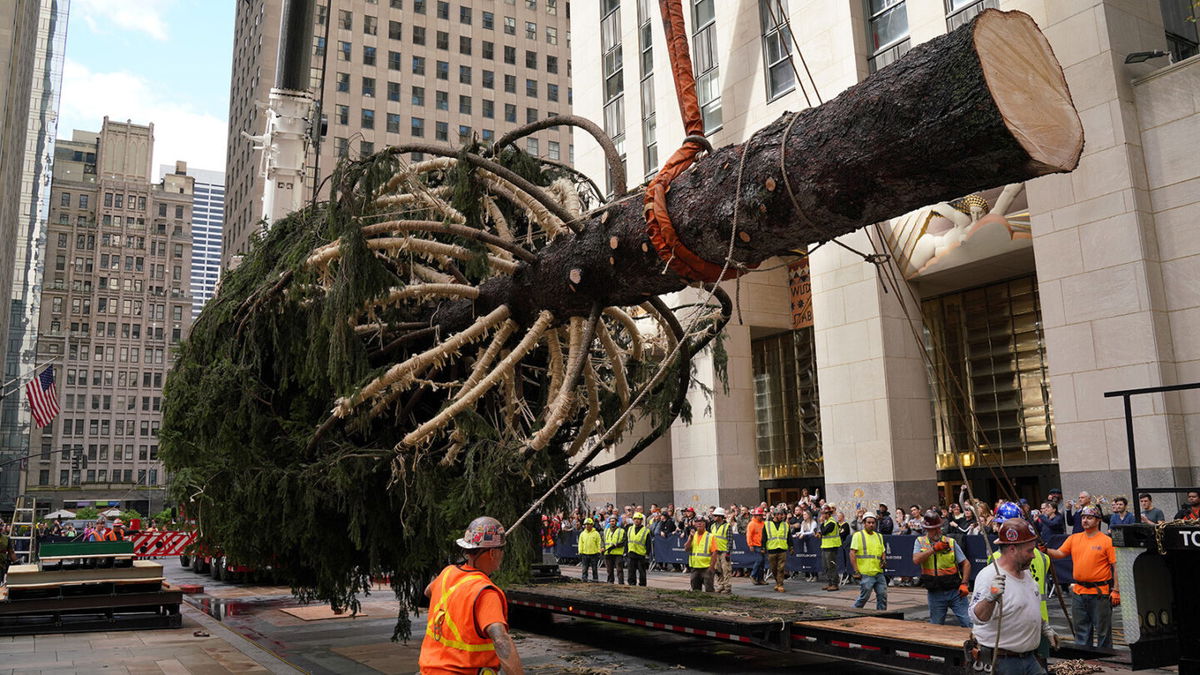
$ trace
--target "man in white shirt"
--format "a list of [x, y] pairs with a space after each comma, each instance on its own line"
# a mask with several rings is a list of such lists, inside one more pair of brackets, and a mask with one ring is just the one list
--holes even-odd
[[1001, 554], [997, 560], [980, 571], [975, 580], [975, 590], [968, 610], [973, 623], [972, 635], [979, 647], [978, 660], [986, 666], [994, 663], [994, 675], [1043, 675], [1047, 672], [1037, 658], [1037, 650], [1043, 633], [1049, 639], [1051, 646], [1057, 648], [1059, 638], [1041, 616], [1038, 583], [1029, 572], [1037, 541], [1037, 533], [1028, 522], [1020, 518], [1010, 518], [1001, 525], [993, 543], [1000, 546]]

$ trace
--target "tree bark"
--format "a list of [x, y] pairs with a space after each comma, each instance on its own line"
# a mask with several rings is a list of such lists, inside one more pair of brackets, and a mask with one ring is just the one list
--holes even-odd
[[[1084, 134], [1057, 60], [1035, 23], [1024, 13], [987, 10], [966, 26], [914, 48], [905, 56], [822, 106], [784, 115], [742, 144], [726, 146], [699, 160], [673, 183], [667, 196], [670, 218], [683, 243], [706, 260], [723, 265], [733, 240], [732, 260], [752, 266], [770, 257], [830, 239], [920, 207], [1000, 185], [1074, 169], [1082, 150]], [[637, 304], [652, 296], [677, 291], [692, 281], [668, 271], [646, 235], [641, 191], [589, 213], [581, 233], [561, 236], [510, 277], [497, 277], [482, 285], [479, 299], [444, 303], [432, 321], [450, 330], [460, 329], [500, 304], [509, 304], [515, 319], [527, 325], [545, 308], [560, 318], [587, 315], [595, 301], [604, 306]]]

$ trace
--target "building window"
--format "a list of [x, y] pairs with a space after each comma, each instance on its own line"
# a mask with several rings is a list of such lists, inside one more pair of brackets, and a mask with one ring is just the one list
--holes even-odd
[[494, 13], [486, 11], [482, 12], [482, 18], [481, 23], [483, 29], [490, 30], [494, 30]]
[[494, 89], [494, 71], [488, 70], [483, 70], [481, 80], [482, 86], [486, 89]]
[[658, 166], [656, 135], [656, 106], [654, 96], [652, 18], [655, 14], [652, 0], [638, 0], [638, 41], [639, 39], [641, 80], [640, 86], [643, 147], [643, 172], [648, 176], [657, 170]]
[[351, 61], [352, 59], [351, 55], [352, 47], [351, 42], [339, 41], [339, 60], [346, 61]]
[[516, 79], [515, 75], [510, 75], [506, 74], [504, 77], [504, 91], [507, 93], [516, 93]]
[[411, 99], [412, 105], [422, 107], [425, 105], [425, 91], [424, 87], [413, 86], [412, 89]]
[[789, 31], [784, 3], [780, 0], [759, 0], [759, 8], [767, 89], [767, 100], [769, 101], [795, 89], [795, 72], [792, 61], [791, 52], [792, 39]]
[[547, 72], [552, 74], [556, 74], [559, 72], [558, 65], [558, 57], [547, 54], [546, 61]]
[[398, 71], [402, 69], [402, 56], [400, 52], [392, 51], [388, 51], [388, 69]]
[[377, 34], [377, 18], [372, 16], [364, 16], [363, 30], [364, 34], [373, 36]]
[[438, 121], [435, 124], [435, 140], [439, 141], [448, 142], [448, 122]]
[[460, 16], [459, 20], [461, 24], [468, 25], [472, 25], [472, 8], [465, 6], [460, 6]]
[[426, 32], [424, 27], [420, 26], [413, 26], [412, 35], [412, 41], [414, 45], [424, 46], [426, 43]]
[[489, 119], [494, 119], [495, 114], [494, 111], [494, 101], [485, 99], [482, 102], [482, 116]]
[[512, 65], [516, 65], [516, 51], [515, 47], [511, 46], [504, 46], [504, 60], [505, 64]]
[[459, 70], [459, 83], [468, 85], [472, 84], [472, 70], [470, 66], [464, 65], [460, 65]]
[[527, 108], [526, 123], [531, 124], [539, 120], [538, 110], [534, 108]]
[[868, 19], [868, 47], [870, 54], [868, 61], [869, 69], [872, 73], [896, 60], [908, 51], [911, 45], [905, 0], [864, 0]]
[[389, 133], [400, 133], [401, 116], [395, 113], [386, 113], [386, 131]]
[[715, 22], [715, 0], [692, 0], [694, 66], [698, 99], [700, 105], [706, 133], [710, 133], [722, 125], [721, 91], [719, 79], [719, 65], [717, 47], [717, 36]]
[[468, 115], [472, 114], [472, 97], [464, 95], [459, 95], [459, 113], [462, 114]]
[[363, 65], [373, 66], [376, 65], [376, 48], [372, 46], [363, 46]]
[[539, 142], [537, 138], [529, 137], [531, 138], [527, 138], [527, 147], [526, 149], [528, 154], [535, 156], [539, 155]]
[[809, 327], [755, 340], [751, 342], [755, 398], [757, 464], [760, 480], [820, 477], [824, 474], [816, 358], [813, 329]]
[[545, 38], [547, 43], [551, 45], [558, 45], [557, 27], [547, 26], [545, 29]]
[[998, 0], [945, 0], [946, 18], [948, 31], [952, 31], [969, 22], [986, 8], [998, 8]]
[[402, 26], [401, 22], [393, 21], [389, 21], [388, 28], [388, 38], [394, 40], [402, 40]]
[[412, 56], [412, 73], [415, 75], [425, 75], [425, 58], [418, 56]]
[[525, 50], [525, 67], [532, 69], [537, 69], [537, 53], [533, 51]]
[[419, 138], [424, 137], [424, 122], [423, 118], [413, 117], [411, 120], [411, 126], [410, 131], [412, 136]]
[[517, 107], [513, 104], [505, 103], [504, 108], [505, 112], [504, 117], [505, 121], [511, 123], [516, 123], [517, 119]]
[[375, 78], [363, 77], [362, 80], [362, 95], [365, 97], [375, 97]]
[[932, 386], [938, 469], [954, 469], [961, 462], [965, 466], [1049, 464], [1058, 461], [1036, 278], [1029, 276], [924, 301], [922, 308], [926, 327], [926, 346], [934, 366]]
[[341, 29], [352, 30], [353, 26], [353, 15], [351, 11], [347, 10], [338, 10], [338, 27]]
[[442, 91], [435, 91], [435, 106], [437, 110], [449, 111], [449, 103], [448, 92]]
[[396, 82], [388, 82], [387, 97], [387, 101], [400, 102], [400, 83]]
[[449, 36], [448, 32], [440, 31], [436, 31], [435, 38], [435, 44], [437, 49], [442, 50], [449, 50]]
[[560, 143], [557, 141], [548, 141], [547, 148], [547, 157], [552, 160], [560, 160]]
[[484, 41], [482, 43], [481, 54], [484, 59], [489, 60], [494, 60], [494, 42]]
[[350, 93], [350, 75], [347, 73], [340, 73], [336, 73], [336, 83], [335, 88], [337, 92]]
[[601, 0], [601, 40], [604, 82], [603, 87], [603, 114], [605, 131], [613, 140], [617, 147], [619, 153], [624, 154], [624, 112], [623, 89], [623, 65], [621, 35], [620, 4], [618, 0]]
[[361, 127], [364, 129], [374, 129], [374, 124], [375, 114], [374, 110], [362, 109], [361, 114]]
[[557, 84], [549, 83], [547, 85], [547, 99], [552, 102], [559, 102], [559, 88]]
[[439, 0], [436, 5], [436, 14], [438, 19], [442, 19], [449, 20], [449, 3], [443, 0]]
[[1195, 3], [1190, 0], [1160, 0], [1162, 14], [1167, 41], [1173, 62], [1178, 62], [1200, 53], [1200, 38], [1197, 27], [1198, 12]]
[[448, 80], [449, 72], [449, 63], [445, 61], [436, 61], [436, 78], [442, 80]]
[[537, 26], [536, 22], [525, 21], [525, 35], [527, 39], [533, 40], [537, 40]]
[[472, 39], [468, 36], [460, 36], [459, 41], [459, 53], [463, 55], [472, 55]]
[[526, 97], [536, 98], [538, 94], [538, 84], [536, 80], [528, 79], [526, 81]]
[[546, 0], [545, 5], [547, 15], [557, 15], [557, 0]]
[[503, 32], [508, 35], [516, 35], [516, 21], [515, 17], [508, 17], [507, 15], [504, 19], [504, 25]]

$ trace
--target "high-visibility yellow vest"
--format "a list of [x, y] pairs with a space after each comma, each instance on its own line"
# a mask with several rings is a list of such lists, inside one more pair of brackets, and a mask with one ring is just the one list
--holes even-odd
[[626, 534], [624, 528], [617, 526], [613, 526], [606, 531], [604, 537], [605, 548], [608, 555], [623, 555], [625, 551]]
[[593, 555], [601, 553], [603, 548], [601, 537], [599, 532], [595, 529], [589, 530], [585, 529], [584, 531], [580, 532], [578, 540], [578, 552], [582, 555]]
[[716, 539], [719, 552], [729, 552], [729, 537], [728, 535], [730, 526], [727, 522], [712, 525], [708, 530]]
[[630, 528], [628, 535], [628, 546], [630, 554], [646, 555], [647, 549], [647, 542], [649, 529], [646, 527], [639, 528], [635, 525]]
[[824, 522], [823, 527], [833, 523], [833, 529], [832, 534], [822, 534], [821, 539], [821, 549], [839, 548], [841, 544], [840, 530], [835, 519], [831, 517]]
[[885, 548], [883, 536], [877, 532], [868, 534], [864, 531], [858, 531], [852, 536], [851, 547], [855, 552], [855, 556], [858, 572], [865, 576], [873, 576], [882, 573]]
[[[1050, 579], [1049, 567], [1051, 562], [1047, 554], [1035, 549], [1029, 570], [1032, 576], [1037, 583], [1040, 599], [1042, 619], [1048, 621], [1048, 607], [1047, 602]], [[989, 564], [1000, 557], [1000, 550], [995, 550], [988, 559]]]
[[688, 562], [690, 568], [703, 569], [710, 567], [711, 563], [711, 550], [712, 535], [706, 532], [702, 535], [698, 533], [692, 535], [692, 544]]
[[767, 535], [767, 545], [766, 547], [768, 551], [777, 550], [787, 550], [788, 546], [788, 535], [790, 528], [787, 522], [781, 522], [769, 521], [765, 523], [765, 528]]
[[[935, 551], [923, 561], [921, 567], [923, 576], [942, 576], [958, 574], [958, 566], [956, 560], [956, 543], [952, 538], [944, 537], [940, 541], [946, 541], [950, 548], [943, 552]], [[918, 537], [918, 543], [922, 546], [932, 549], [935, 542], [930, 541], [927, 536]]]

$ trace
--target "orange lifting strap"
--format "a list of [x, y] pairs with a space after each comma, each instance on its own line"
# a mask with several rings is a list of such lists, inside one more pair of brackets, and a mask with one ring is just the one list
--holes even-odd
[[[666, 194], [672, 180], [690, 166], [699, 152], [705, 148], [702, 143], [689, 137], [666, 162], [647, 187], [644, 199], [648, 236], [658, 255], [676, 274], [691, 281], [714, 282], [739, 276], [743, 272], [734, 266], [727, 268], [703, 259], [684, 245], [671, 223], [666, 203]], [[704, 125], [698, 101], [686, 33], [681, 0], [659, 0], [672, 72], [686, 135], [703, 139]]]

